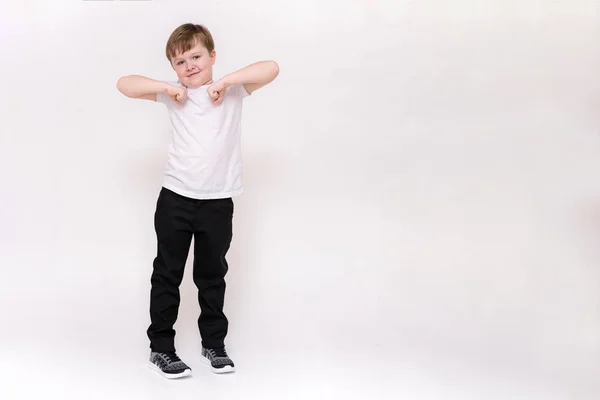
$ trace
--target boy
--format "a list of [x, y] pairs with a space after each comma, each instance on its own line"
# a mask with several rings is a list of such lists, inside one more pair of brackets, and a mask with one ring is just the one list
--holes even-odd
[[198, 326], [202, 339], [202, 361], [210, 366], [215, 373], [234, 372], [234, 364], [227, 354], [224, 343], [228, 328], [228, 321], [223, 311], [225, 288], [225, 275], [228, 269], [226, 256], [232, 237], [233, 197], [243, 193], [240, 126], [243, 99], [254, 91], [273, 81], [279, 73], [279, 66], [273, 61], [257, 62], [213, 82], [212, 70], [216, 57], [212, 35], [204, 26], [189, 23], [179, 26], [171, 35], [166, 46], [166, 55], [178, 78], [178, 82], [163, 82], [137, 75], [124, 76], [118, 80], [117, 87], [124, 96], [164, 103], [169, 113], [173, 133], [161, 190], [158, 197], [154, 221], [157, 238], [157, 254], [154, 260], [151, 279], [150, 310], [151, 323], [147, 331], [150, 342], [150, 367], [166, 378], [178, 378], [190, 375], [192, 370], [176, 355], [174, 343], [175, 332], [173, 328], [177, 318], [180, 301], [179, 289], [192, 238], [194, 242], [193, 280], [198, 289], [198, 299], [201, 310]]

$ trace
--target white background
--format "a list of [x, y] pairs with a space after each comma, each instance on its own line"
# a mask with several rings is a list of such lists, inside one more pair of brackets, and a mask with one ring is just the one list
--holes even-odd
[[[190, 398], [365, 399], [377, 396], [400, 399], [597, 399], [600, 392], [600, 87], [599, 4], [593, 0], [427, 1], [391, 0], [56, 1], [6, 1], [1, 10], [0, 196], [0, 399], [137, 399]], [[185, 21], [206, 24], [214, 34], [218, 55], [215, 78], [262, 59], [275, 59], [282, 69], [277, 81], [245, 101], [243, 136], [246, 193], [237, 200], [225, 308], [231, 322], [227, 345], [239, 371], [229, 376], [216, 376], [200, 364], [196, 293], [188, 267], [182, 288], [182, 303], [176, 329], [179, 355], [195, 369], [193, 379], [166, 381], [146, 367], [149, 284], [155, 245], [153, 215], [169, 138], [167, 112], [160, 104], [124, 98], [114, 87], [120, 75], [137, 74], [165, 80], [175, 78], [163, 52], [170, 31]]]

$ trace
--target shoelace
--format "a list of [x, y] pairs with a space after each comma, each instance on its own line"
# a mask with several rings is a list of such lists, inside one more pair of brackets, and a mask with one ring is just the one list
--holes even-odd
[[213, 357], [218, 357], [227, 358], [228, 356], [225, 350], [225, 348], [216, 348], [212, 349], [208, 349], [208, 351], [212, 356]]
[[169, 353], [163, 353], [166, 357], [169, 363], [173, 363], [181, 361], [181, 359], [176, 355], [178, 354], [171, 352], [167, 352]]

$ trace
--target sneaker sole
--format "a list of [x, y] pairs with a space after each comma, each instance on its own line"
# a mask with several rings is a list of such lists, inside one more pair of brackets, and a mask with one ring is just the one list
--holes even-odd
[[162, 371], [158, 366], [152, 363], [148, 363], [148, 367], [159, 374], [163, 377], [167, 379], [177, 379], [189, 376], [191, 375], [191, 370], [187, 369], [180, 373], [176, 374], [167, 374]]
[[220, 374], [230, 373], [235, 372], [235, 368], [231, 366], [226, 366], [222, 368], [216, 368], [212, 367], [211, 360], [204, 356], [201, 356], [201, 362], [206, 365], [208, 365], [211, 369], [213, 373]]

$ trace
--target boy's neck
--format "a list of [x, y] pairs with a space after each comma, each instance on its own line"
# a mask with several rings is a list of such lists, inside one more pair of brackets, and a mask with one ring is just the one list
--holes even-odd
[[195, 89], [212, 84], [213, 83], [213, 79], [212, 78], [207, 81], [197, 86], [188, 86], [187, 88], [191, 89]]

